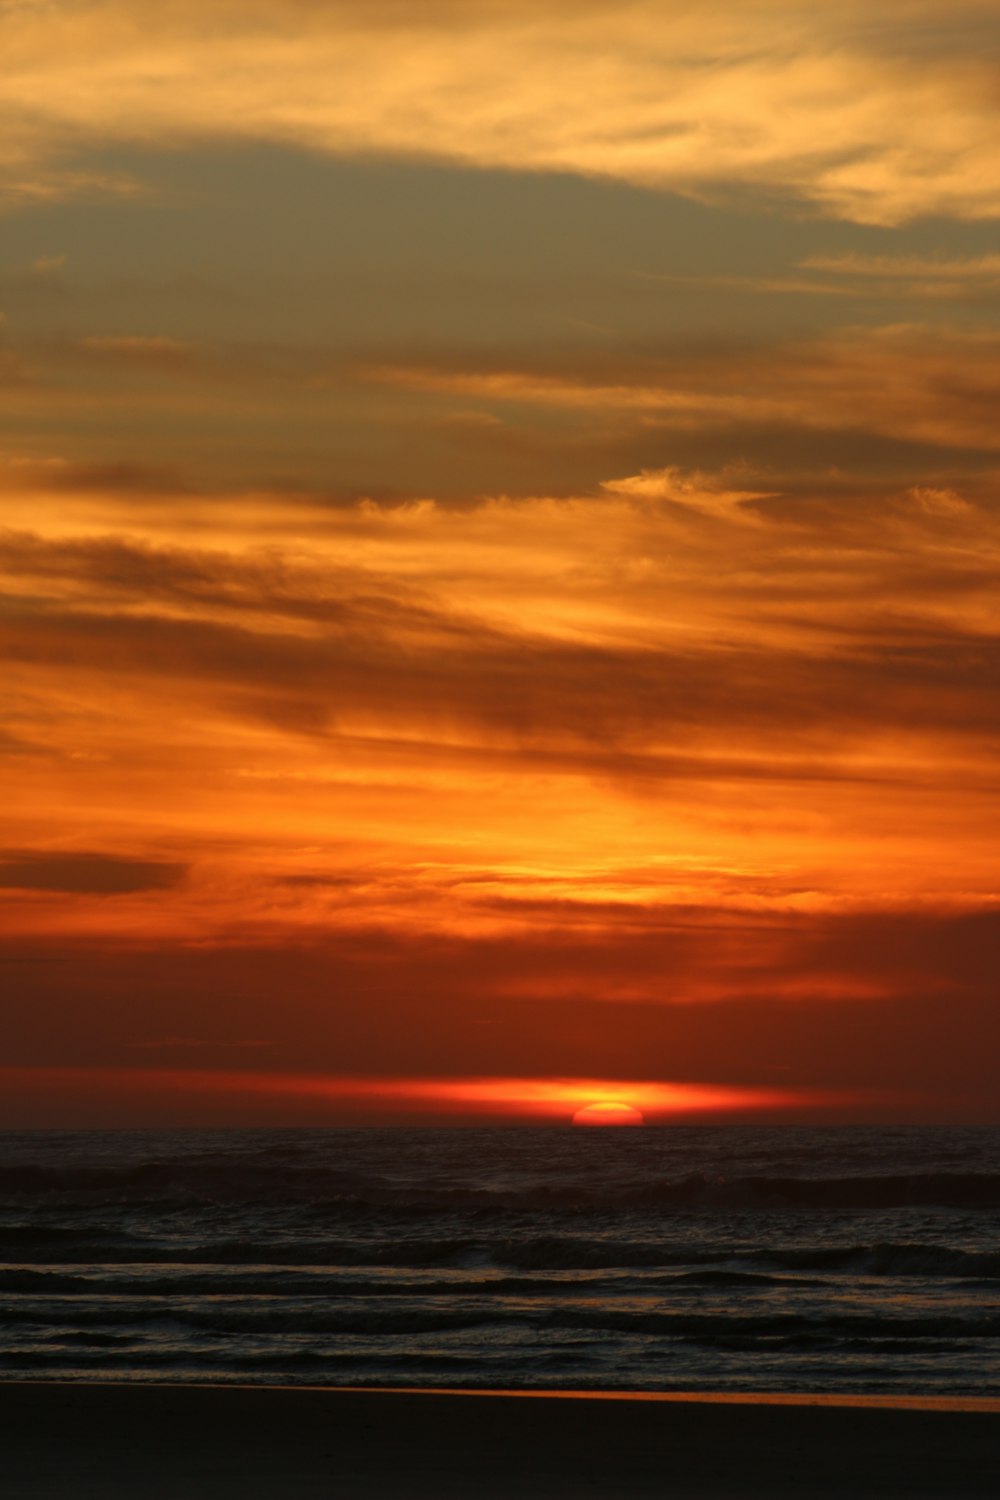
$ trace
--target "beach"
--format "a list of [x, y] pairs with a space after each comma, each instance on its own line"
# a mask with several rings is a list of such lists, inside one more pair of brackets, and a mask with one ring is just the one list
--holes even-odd
[[8, 1135], [0, 1139], [0, 1434], [0, 1500], [688, 1500], [931, 1500], [995, 1500], [1000, 1490], [1000, 1180], [996, 1131], [693, 1129], [682, 1131], [211, 1131]]
[[757, 1497], [939, 1497], [943, 1500], [995, 1500], [1000, 1463], [1000, 1402], [926, 1400], [909, 1403], [859, 1398], [734, 1398], [236, 1387], [12, 1382], [0, 1386], [0, 1492], [20, 1500], [322, 1500], [609, 1500]]

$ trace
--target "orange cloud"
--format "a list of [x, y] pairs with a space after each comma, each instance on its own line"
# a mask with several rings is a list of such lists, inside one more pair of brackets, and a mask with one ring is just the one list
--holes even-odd
[[[574, 1100], [502, 1080], [578, 1079], [643, 1111], [695, 1106], [696, 1095], [629, 1093], [629, 1078], [733, 1089], [732, 1108], [772, 1108], [757, 1091], [848, 1091], [822, 1108], [856, 1120], [867, 1110], [949, 1109], [966, 1080], [969, 1117], [983, 1117], [995, 923], [996, 585], [1000, 547], [993, 501], [932, 483], [905, 494], [791, 500], [745, 470], [711, 474], [646, 469], [576, 498], [334, 505], [303, 495], [251, 494], [232, 500], [101, 483], [67, 484], [63, 467], [9, 466], [0, 557], [6, 720], [0, 751], [8, 849], [0, 852], [0, 958], [13, 976], [0, 1051], [18, 1064], [134, 1070], [151, 1045], [178, 1076], [190, 1070], [190, 1045], [225, 1072], [229, 1046], [269, 1038], [269, 1077], [425, 1079], [386, 1111], [560, 1110]], [[246, 1080], [220, 1089], [205, 1118], [243, 1118]], [[426, 1080], [490, 1079], [501, 1092], [465, 1096]], [[367, 1110], [374, 1094], [344, 1082], [336, 1109]], [[274, 1111], [300, 1119], [284, 1083], [273, 1084]], [[162, 1117], [193, 1118], [177, 1083]], [[911, 1084], [934, 1106], [881, 1099]], [[301, 1097], [322, 1114], [325, 1081]]]
[[[932, 486], [876, 504], [796, 509], [732, 476], [687, 476], [667, 470], [609, 481], [602, 495], [570, 501], [489, 501], [457, 511], [430, 504], [335, 508], [263, 497], [199, 512], [197, 546], [186, 531], [185, 502], [24, 493], [21, 527], [0, 537], [0, 565], [13, 588], [3, 625], [11, 735], [29, 752], [7, 759], [12, 847], [57, 856], [82, 804], [96, 809], [75, 847], [117, 857], [193, 863], [192, 878], [159, 904], [163, 920], [200, 933], [224, 928], [237, 913], [270, 929], [377, 917], [473, 926], [560, 920], [602, 925], [712, 900], [745, 910], [810, 911], [860, 903], [974, 902], [993, 890], [988, 817], [996, 728], [993, 598], [1000, 546], [993, 507]], [[149, 892], [117, 902], [50, 901], [40, 892], [20, 896], [16, 920], [32, 930], [107, 928], [149, 921]]]
[[585, 173], [700, 196], [724, 194], [736, 183], [767, 196], [791, 195], [828, 214], [883, 225], [932, 214], [985, 219], [998, 212], [994, 82], [981, 45], [982, 3], [964, 0], [947, 13], [920, 0], [900, 0], [883, 19], [856, 3], [820, 7], [797, 0], [745, 0], [667, 8], [645, 0], [625, 4], [426, 6], [264, 3], [215, 5], [210, 29], [199, 7], [177, 0], [141, 17], [124, 0], [91, 0], [71, 7], [7, 6], [0, 35], [6, 67], [2, 158], [8, 198], [39, 198], [61, 191], [127, 191], [127, 186], [63, 163], [87, 144], [268, 140], [331, 152], [436, 157], [481, 167]]
[[[45, 447], [0, 464], [5, 510], [14, 522], [19, 488], [189, 492], [195, 500], [212, 488], [242, 496], [261, 486], [261, 473], [292, 472], [279, 488], [302, 483], [323, 494], [331, 472], [365, 477], [340, 492], [393, 494], [397, 500], [435, 494], [453, 502], [474, 493], [558, 494], [562, 502], [610, 477], [633, 486], [663, 468], [728, 469], [725, 482], [710, 481], [704, 492], [762, 496], [793, 487], [820, 494], [914, 482], [943, 489], [962, 475], [980, 486], [999, 449], [996, 422], [998, 339], [992, 331], [923, 323], [837, 327], [810, 338], [652, 344], [640, 352], [616, 349], [614, 339], [566, 351], [546, 346], [396, 352], [357, 350], [349, 360], [333, 346], [95, 332], [82, 338], [29, 336], [18, 326], [0, 347], [0, 376], [23, 430], [55, 431], [65, 456], [60, 464]], [[919, 283], [958, 299], [988, 294], [988, 281], [939, 277]], [[873, 281], [877, 297], [909, 295], [916, 284], [899, 277]], [[233, 438], [249, 419], [255, 424], [253, 445]], [[267, 499], [257, 497], [258, 524]]]
[[862, 432], [902, 441], [994, 452], [1000, 442], [992, 415], [998, 392], [996, 334], [892, 324], [881, 328], [846, 328], [812, 342], [724, 351], [721, 355], [646, 356], [631, 365], [607, 356], [589, 369], [581, 358], [564, 370], [538, 368], [478, 369], [454, 364], [371, 366], [366, 375], [371, 381], [418, 391], [447, 393], [493, 404], [631, 415], [666, 432], [703, 428], [713, 431], [775, 427], [809, 432], [844, 431], [849, 442]]

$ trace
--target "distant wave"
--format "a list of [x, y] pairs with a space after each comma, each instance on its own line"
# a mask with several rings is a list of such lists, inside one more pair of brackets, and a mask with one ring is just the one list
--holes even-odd
[[[747, 1282], [753, 1273], [793, 1273], [801, 1287], [801, 1272], [895, 1278], [947, 1278], [992, 1281], [1000, 1278], [1000, 1250], [968, 1250], [941, 1244], [888, 1242], [722, 1249], [694, 1241], [688, 1245], [665, 1244], [657, 1240], [562, 1235], [373, 1240], [351, 1238], [319, 1241], [218, 1240], [194, 1245], [180, 1245], [166, 1240], [98, 1239], [85, 1230], [71, 1240], [41, 1240], [34, 1255], [31, 1226], [0, 1230], [0, 1253], [9, 1263], [0, 1267], [0, 1287], [30, 1291], [33, 1277], [66, 1278], [66, 1291], [96, 1290], [89, 1281], [50, 1269], [33, 1269], [24, 1262], [44, 1263], [49, 1268], [71, 1265], [138, 1266], [149, 1264], [198, 1267], [206, 1280], [206, 1295], [231, 1288], [215, 1286], [218, 1278], [228, 1281], [225, 1271], [206, 1271], [207, 1267], [251, 1266], [257, 1268], [242, 1289], [256, 1283], [261, 1295], [274, 1291], [282, 1272], [264, 1268], [358, 1267], [424, 1270], [475, 1267], [481, 1271], [576, 1272], [712, 1268], [693, 1273], [706, 1282]], [[483, 1290], [504, 1289], [504, 1282], [479, 1281]], [[563, 1284], [555, 1281], [546, 1288], [555, 1291]], [[131, 1272], [122, 1278], [133, 1285]], [[164, 1283], [173, 1291], [177, 1282]], [[56, 1280], [46, 1283], [56, 1291]]]
[[112, 1205], [130, 1202], [171, 1205], [206, 1203], [293, 1203], [309, 1205], [318, 1213], [382, 1212], [403, 1214], [544, 1212], [558, 1215], [633, 1209], [664, 1213], [672, 1210], [847, 1209], [884, 1209], [927, 1206], [1000, 1210], [1000, 1172], [941, 1172], [816, 1177], [754, 1175], [709, 1177], [701, 1174], [609, 1186], [545, 1185], [522, 1190], [440, 1184], [396, 1184], [383, 1177], [291, 1166], [236, 1166], [228, 1162], [179, 1159], [103, 1168], [20, 1165], [0, 1167], [0, 1197], [10, 1200]]
[[[173, 1340], [191, 1332], [210, 1335], [359, 1336], [367, 1339], [525, 1326], [535, 1331], [558, 1330], [649, 1335], [702, 1342], [733, 1338], [779, 1340], [813, 1346], [829, 1340], [860, 1342], [880, 1338], [990, 1340], [1000, 1337], [1000, 1313], [961, 1316], [830, 1313], [821, 1316], [771, 1311], [754, 1313], [712, 1312], [652, 1308], [622, 1309], [582, 1300], [570, 1305], [530, 1307], [493, 1298], [479, 1306], [426, 1305], [406, 1307], [376, 1302], [362, 1306], [332, 1307], [320, 1298], [232, 1301], [161, 1299], [136, 1304], [120, 1300], [76, 1305], [68, 1317], [66, 1307], [57, 1303], [22, 1307], [35, 1329], [48, 1327], [109, 1330], [169, 1325]], [[4, 1311], [5, 1325], [13, 1322], [10, 1305]]]

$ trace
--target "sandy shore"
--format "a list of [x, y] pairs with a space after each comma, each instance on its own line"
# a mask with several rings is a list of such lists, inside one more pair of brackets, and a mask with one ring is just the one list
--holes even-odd
[[541, 1500], [715, 1497], [736, 1500], [757, 1496], [995, 1500], [1000, 1490], [1000, 1403], [980, 1403], [978, 1410], [927, 1402], [904, 1408], [893, 1404], [687, 1398], [653, 1399], [300, 1389], [0, 1383], [0, 1494], [21, 1500], [319, 1500]]

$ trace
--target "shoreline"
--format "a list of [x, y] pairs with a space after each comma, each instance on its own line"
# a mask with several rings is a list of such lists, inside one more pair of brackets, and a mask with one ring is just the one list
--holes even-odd
[[632, 1390], [549, 1389], [363, 1386], [289, 1386], [282, 1389], [340, 1390], [375, 1393], [444, 1395], [507, 1398], [650, 1402], [751, 1406], [823, 1407], [895, 1410], [1000, 1413], [1000, 1396], [994, 1397], [847, 1394], [843, 1393], [753, 1392], [716, 1392], [694, 1391], [667, 1392]]
[[275, 1383], [109, 1379], [88, 1381], [0, 1376], [0, 1394], [9, 1387], [105, 1390], [137, 1389], [220, 1391], [278, 1391], [311, 1393], [479, 1398], [526, 1400], [567, 1400], [765, 1407], [807, 1407], [942, 1412], [1000, 1413], [1000, 1396], [888, 1395], [858, 1393], [798, 1392], [659, 1391], [558, 1388], [536, 1389], [479, 1387], [304, 1384]]
[[995, 1500], [1000, 1461], [1000, 1403], [988, 1398], [944, 1398], [932, 1407], [922, 1398], [545, 1391], [514, 1391], [58, 1382], [0, 1381], [0, 1488], [25, 1500], [74, 1500], [91, 1495], [107, 1500], [413, 1500], [728, 1500], [773, 1496], [796, 1500]]

